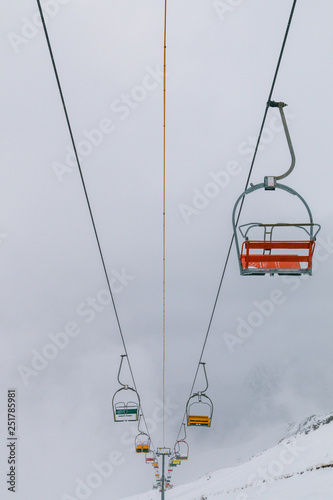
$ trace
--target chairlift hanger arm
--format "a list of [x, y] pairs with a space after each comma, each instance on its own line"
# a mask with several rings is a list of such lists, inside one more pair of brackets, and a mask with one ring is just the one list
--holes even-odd
[[180, 439], [180, 437], [178, 441], [182, 441], [186, 440], [186, 427], [185, 423], [182, 424], [184, 431], [184, 437]]
[[141, 434], [144, 432], [140, 429], [140, 424], [142, 415], [141, 412], [138, 419], [138, 423], [137, 427], [140, 435]]
[[126, 387], [126, 384], [123, 384], [120, 380], [120, 374], [122, 366], [124, 356], [125, 357], [127, 357], [126, 353], [125, 355], [121, 355], [121, 360], [118, 372], [117, 379], [120, 385], [123, 385], [121, 386]]
[[140, 427], [141, 420], [143, 417], [142, 412], [139, 416], [138, 422], [138, 426], [137, 426], [139, 433], [139, 435], [143, 435], [147, 436], [147, 439], [148, 437], [150, 441], [150, 437], [148, 433], [143, 431]]
[[208, 387], [209, 386], [208, 381], [205, 365], [207, 363], [201, 362], [199, 363], [202, 364], [204, 372], [206, 383], [206, 388], [202, 391], [199, 392], [201, 393], [205, 393], [207, 391]]
[[[117, 379], [119, 383], [122, 387], [122, 389], [130, 389], [134, 391], [137, 395], [137, 396], [140, 401], [139, 395], [136, 389], [131, 387], [127, 384], [122, 383], [120, 380], [120, 375], [124, 358], [128, 358], [127, 354], [122, 354], [121, 356], [121, 360], [118, 372]], [[143, 418], [143, 414], [141, 414], [142, 419]], [[134, 378], [133, 381], [134, 383]]]
[[290, 135], [287, 124], [286, 118], [283, 109], [287, 104], [281, 102], [269, 101], [269, 106], [272, 107], [278, 107], [280, 114], [283, 126], [287, 141], [291, 157], [291, 164], [289, 168], [285, 173], [278, 176], [275, 176], [275, 180], [280, 180], [288, 176], [293, 170], [294, 169], [296, 160], [294, 151]]

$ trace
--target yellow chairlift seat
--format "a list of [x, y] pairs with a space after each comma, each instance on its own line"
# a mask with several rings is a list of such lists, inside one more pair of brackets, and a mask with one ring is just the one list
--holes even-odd
[[[201, 426], [210, 427], [211, 423], [211, 419], [209, 416], [193, 415], [188, 415], [187, 421], [187, 425], [190, 426]], [[178, 457], [178, 459], [182, 459], [180, 458]]]

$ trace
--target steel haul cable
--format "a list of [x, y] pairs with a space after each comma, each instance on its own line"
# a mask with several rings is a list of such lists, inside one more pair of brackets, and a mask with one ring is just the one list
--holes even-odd
[[[75, 156], [84, 193], [96, 241], [104, 272], [114, 311], [119, 332], [125, 353], [127, 357], [130, 372], [135, 390], [138, 392], [127, 349], [113, 295], [107, 270], [95, 222], [85, 182], [83, 175], [74, 137], [63, 93], [51, 45], [40, 0], [36, 0], [38, 7], [50, 56], [62, 104], [68, 129]], [[142, 410], [143, 421], [144, 422], [149, 436], [149, 432], [145, 418]]]
[[[266, 104], [265, 110], [254, 152], [244, 190], [245, 191], [249, 184], [258, 150], [270, 103], [275, 85], [281, 62], [288, 36], [290, 27], [297, 1], [298, 0], [293, 0], [292, 6], [283, 40], [279, 55], [278, 60], [273, 79]], [[232, 235], [224, 265], [215, 300], [213, 306], [208, 325], [196, 371], [190, 392], [190, 396], [192, 395], [194, 387], [207, 342], [216, 308], [221, 290], [230, 256], [232, 247], [234, 240], [234, 235]], [[243, 196], [238, 213], [236, 225], [237, 225], [240, 217], [244, 202], [244, 198]], [[186, 409], [183, 418], [176, 440], [177, 441], [181, 432], [182, 426], [186, 418]]]

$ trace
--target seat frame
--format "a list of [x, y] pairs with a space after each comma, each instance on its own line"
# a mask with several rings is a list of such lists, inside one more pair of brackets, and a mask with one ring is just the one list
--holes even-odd
[[[234, 207], [232, 217], [234, 236], [240, 271], [240, 275], [272, 275], [276, 274], [281, 275], [291, 275], [312, 274], [312, 261], [316, 236], [320, 228], [320, 224], [314, 224], [312, 214], [308, 205], [302, 196], [291, 188], [283, 184], [276, 183], [273, 189], [280, 189], [299, 198], [307, 210], [309, 222], [301, 223], [275, 223], [271, 224], [255, 223], [243, 224], [239, 229], [244, 239], [241, 248], [239, 243], [237, 227], [239, 214], [237, 210], [238, 205], [245, 196], [259, 189], [266, 189], [264, 182], [256, 185], [252, 185], [239, 196]], [[287, 240], [273, 240], [273, 229], [277, 227], [288, 227], [297, 228], [305, 231], [308, 236], [308, 240], [299, 240], [295, 239]], [[248, 231], [254, 227], [262, 227], [264, 230], [264, 236], [269, 235], [270, 239], [258, 240], [250, 240], [248, 236]], [[253, 253], [253, 250], [262, 250], [261, 254], [257, 253]], [[304, 255], [297, 253], [297, 250], [304, 250]], [[282, 250], [282, 252], [275, 254], [273, 250]], [[241, 231], [243, 227], [248, 227], [245, 232]]]

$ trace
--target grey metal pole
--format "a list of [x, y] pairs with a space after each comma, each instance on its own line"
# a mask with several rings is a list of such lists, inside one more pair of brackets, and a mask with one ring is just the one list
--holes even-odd
[[161, 499], [164, 500], [165, 498], [164, 492], [165, 490], [164, 486], [165, 478], [165, 474], [164, 476], [165, 470], [165, 454], [163, 454], [162, 457], [162, 482], [161, 495]]

